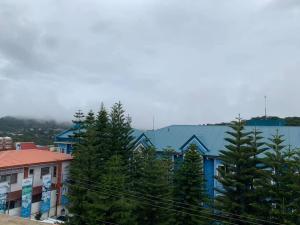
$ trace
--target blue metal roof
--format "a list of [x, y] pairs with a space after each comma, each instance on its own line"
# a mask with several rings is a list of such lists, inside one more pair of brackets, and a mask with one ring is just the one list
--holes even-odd
[[[64, 131], [55, 136], [55, 142], [72, 142], [74, 141], [72, 137], [74, 137], [74, 134], [77, 130], [73, 128], [71, 128], [69, 129]], [[132, 135], [137, 138], [144, 133], [143, 132], [143, 131], [135, 129], [133, 129], [133, 131]]]
[[[201, 142], [208, 151], [204, 154], [212, 156], [218, 156], [220, 151], [224, 149], [226, 142], [224, 138], [228, 136], [225, 132], [231, 129], [227, 126], [217, 126], [213, 125], [209, 126], [203, 125], [172, 125], [160, 129], [154, 130], [145, 131], [134, 129], [133, 132], [133, 136], [138, 140], [144, 134], [149, 140], [157, 149], [158, 151], [162, 151], [165, 148], [170, 147], [174, 149], [175, 151], [180, 152], [182, 151], [181, 147], [186, 143], [194, 136]], [[284, 135], [285, 141], [285, 145], [289, 145], [293, 148], [300, 148], [300, 127], [288, 126], [258, 126], [257, 129], [262, 132], [264, 132], [260, 135], [266, 139], [262, 141], [269, 142], [267, 138], [270, 138], [277, 133], [277, 129], [279, 132], [279, 134]], [[55, 142], [72, 142], [72, 137], [74, 133], [74, 129], [70, 129], [61, 133], [55, 137]], [[251, 131], [255, 129], [255, 126], [246, 126], [246, 131]]]
[[[205, 155], [217, 156], [219, 155], [219, 151], [224, 149], [224, 147], [226, 144], [225, 137], [227, 137], [226, 131], [232, 130], [226, 126], [215, 126], [193, 125], [174, 125], [166, 127], [156, 130], [143, 132], [150, 140], [156, 148], [160, 151], [167, 147], [172, 147], [176, 152], [181, 152], [181, 146], [185, 143], [194, 135], [202, 142], [209, 151]], [[263, 133], [260, 135], [266, 139], [262, 141], [269, 142], [267, 138], [270, 138], [277, 133], [277, 129], [279, 132], [279, 134], [284, 135], [285, 145], [289, 145], [293, 148], [300, 148], [300, 127], [276, 126], [260, 126], [256, 128]], [[251, 131], [255, 129], [255, 126], [246, 126], [246, 131]]]

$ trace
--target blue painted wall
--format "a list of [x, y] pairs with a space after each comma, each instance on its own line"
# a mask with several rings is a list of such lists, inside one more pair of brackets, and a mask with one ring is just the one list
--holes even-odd
[[66, 143], [58, 143], [57, 146], [60, 150], [60, 152], [64, 153], [71, 154], [73, 149], [72, 146], [72, 144]]
[[215, 195], [214, 190], [214, 181], [215, 183], [214, 175], [215, 177], [214, 168], [214, 161], [216, 161], [212, 158], [206, 157], [204, 157], [204, 165], [203, 163], [204, 169], [203, 167], [204, 172], [205, 184], [205, 188], [209, 198], [214, 198]]
[[[219, 159], [215, 159], [214, 162], [214, 172], [216, 177], [217, 175], [217, 170], [220, 165], [222, 165], [222, 163]], [[214, 185], [215, 189], [219, 189], [222, 190], [222, 185], [216, 180], [218, 179], [214, 179]], [[217, 190], [214, 190], [214, 196], [217, 196], [218, 194]]]

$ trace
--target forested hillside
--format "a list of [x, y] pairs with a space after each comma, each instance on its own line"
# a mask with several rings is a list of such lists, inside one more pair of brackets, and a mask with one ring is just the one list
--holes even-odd
[[[297, 116], [291, 117], [285, 117], [283, 118], [275, 116], [270, 116], [264, 117], [266, 116], [262, 116], [260, 117], [252, 117], [254, 118], [244, 120], [245, 124], [248, 125], [262, 125], [287, 126], [300, 126], [300, 117], [295, 117]], [[222, 125], [227, 126], [231, 123], [229, 122], [221, 122], [223, 123], [209, 124], [206, 125]]]
[[69, 127], [70, 124], [66, 123], [60, 123], [53, 120], [45, 120], [27, 119], [11, 117], [2, 117], [0, 120], [0, 136], [8, 136], [12, 137], [14, 142], [19, 141], [32, 141], [40, 145], [45, 145], [52, 144], [54, 136], [65, 129]]

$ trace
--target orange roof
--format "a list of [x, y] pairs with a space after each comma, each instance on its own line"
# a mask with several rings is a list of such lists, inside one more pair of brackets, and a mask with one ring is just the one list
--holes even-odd
[[35, 149], [37, 147], [34, 142], [20, 142], [20, 149], [24, 150], [24, 149], [28, 150], [29, 149]]
[[62, 161], [67, 161], [72, 160], [72, 156], [62, 153], [47, 151], [35, 149], [31, 149], [29, 150], [18, 150], [0, 151], [0, 169], [4, 168], [8, 168], [33, 165], [50, 163]]

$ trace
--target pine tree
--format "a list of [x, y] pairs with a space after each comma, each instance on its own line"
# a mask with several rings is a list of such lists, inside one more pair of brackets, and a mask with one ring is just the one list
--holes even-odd
[[176, 203], [174, 205], [174, 209], [178, 211], [175, 217], [176, 220], [174, 221], [176, 225], [188, 225], [209, 224], [209, 218], [205, 219], [201, 218], [201, 212], [205, 206], [205, 202], [206, 198], [204, 188], [204, 180], [202, 164], [202, 159], [195, 145], [191, 145], [189, 149], [185, 154], [183, 163], [175, 175], [174, 182], [174, 201], [177, 202], [183, 203], [187, 209], [181, 208], [182, 204], [180, 205]]
[[[247, 224], [247, 222], [243, 222], [243, 216], [247, 216], [250, 212], [250, 215], [254, 210], [253, 206], [256, 201], [256, 197], [253, 195], [254, 181], [256, 180], [259, 173], [258, 168], [258, 155], [262, 152], [257, 148], [258, 143], [255, 136], [250, 137], [251, 132], [245, 132], [243, 121], [239, 118], [238, 120], [231, 123], [230, 125], [231, 131], [226, 132], [228, 137], [224, 139], [228, 142], [226, 149], [221, 151], [220, 158], [224, 167], [218, 169], [219, 174], [216, 178], [222, 186], [222, 189], [216, 189], [220, 193], [217, 199], [217, 203], [216, 205], [220, 210], [235, 214], [235, 216], [228, 220], [239, 224]], [[257, 146], [253, 146], [254, 143]]]
[[292, 210], [291, 221], [295, 224], [300, 224], [300, 150], [298, 149], [297, 149], [293, 151], [291, 162], [292, 170], [292, 171], [293, 172], [289, 173], [291, 177], [290, 178], [291, 182], [289, 187], [292, 194], [293, 198], [289, 205], [289, 208], [290, 206]]
[[100, 174], [99, 173], [99, 178], [103, 171], [105, 163], [110, 159], [112, 153], [110, 147], [112, 139], [111, 138], [110, 130], [110, 126], [108, 114], [103, 104], [102, 102], [100, 110], [97, 115], [97, 117], [95, 123], [95, 140], [96, 152], [97, 154], [95, 160], [97, 163], [97, 170]]
[[263, 153], [268, 149], [265, 145], [265, 142], [262, 141], [263, 137], [261, 136], [262, 132], [255, 128], [250, 135], [250, 152], [252, 152], [252, 157], [250, 161], [252, 165], [250, 163], [250, 170], [252, 175], [252, 179], [250, 182], [251, 190], [249, 194], [248, 199], [249, 203], [248, 214], [254, 216], [263, 220], [267, 220], [268, 210], [267, 198], [268, 198], [267, 194], [264, 189], [265, 182], [267, 174], [265, 170], [266, 166], [264, 165], [262, 157], [263, 157]]
[[70, 204], [69, 211], [74, 215], [71, 219], [70, 224], [73, 225], [80, 225], [91, 224], [94, 218], [92, 214], [91, 214], [94, 203], [93, 195], [90, 190], [93, 186], [93, 182], [97, 177], [96, 168], [96, 164], [94, 160], [96, 154], [94, 142], [95, 136], [95, 121], [94, 114], [91, 110], [86, 117], [84, 121], [76, 119], [77, 127], [76, 135], [77, 141], [74, 147], [74, 158], [71, 164], [70, 171], [70, 175], [69, 196]]
[[[85, 117], [82, 111], [80, 110], [78, 110], [74, 115], [72, 130], [73, 132], [72, 138], [74, 139], [75, 145], [72, 147], [76, 147], [76, 143], [78, 145], [83, 137], [84, 131], [84, 117]], [[78, 151], [81, 149], [79, 148], [75, 149]]]
[[[157, 159], [156, 150], [151, 147], [144, 150], [135, 153], [133, 159], [134, 170], [133, 173], [134, 182], [133, 189], [137, 196], [137, 206], [135, 211], [137, 215], [138, 224], [149, 225], [160, 225], [169, 224], [169, 220], [170, 216], [168, 208], [171, 208], [170, 203], [165, 200], [167, 199], [171, 199], [170, 172], [165, 160]], [[143, 199], [146, 197], [148, 199]]]
[[128, 180], [128, 176], [124, 172], [126, 166], [122, 157], [118, 155], [115, 155], [106, 163], [104, 171], [101, 182], [101, 186], [97, 186], [99, 187], [97, 192], [94, 193], [100, 197], [100, 204], [97, 204], [97, 213], [95, 221], [104, 221], [107, 223], [113, 223], [127, 225], [133, 225], [137, 224], [135, 216], [133, 213], [134, 207], [135, 206], [134, 199], [129, 198], [126, 193], [128, 193], [127, 186]]
[[110, 123], [111, 141], [110, 152], [111, 150], [111, 155], [121, 155], [125, 160], [129, 160], [132, 156], [133, 138], [132, 133], [133, 131], [131, 127], [131, 119], [129, 116], [125, 116], [125, 112], [121, 103], [119, 102], [114, 104], [111, 110], [110, 117]]
[[273, 137], [269, 139], [270, 143], [267, 144], [270, 149], [271, 150], [265, 153], [266, 156], [263, 163], [267, 166], [268, 178], [265, 183], [265, 192], [268, 193], [269, 207], [269, 211], [270, 220], [278, 223], [287, 224], [292, 224], [292, 208], [288, 203], [292, 202], [294, 197], [289, 184], [291, 184], [294, 176], [292, 170], [292, 165], [289, 153], [284, 145], [284, 140], [282, 134], [281, 136], [277, 130], [277, 134], [273, 135]]

